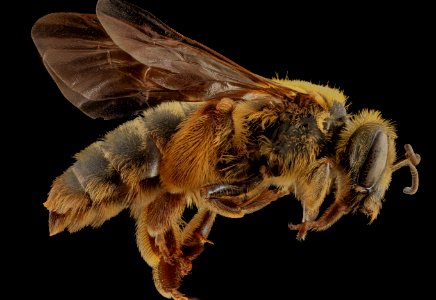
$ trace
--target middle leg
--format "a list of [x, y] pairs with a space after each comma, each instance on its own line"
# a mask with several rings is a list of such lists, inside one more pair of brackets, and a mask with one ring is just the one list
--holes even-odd
[[229, 218], [240, 218], [247, 214], [254, 212], [264, 207], [274, 201], [290, 193], [287, 188], [271, 189], [269, 183], [265, 180], [260, 182], [252, 188], [249, 188], [244, 185], [237, 185], [225, 184], [211, 185], [203, 188], [200, 194], [206, 204], [212, 211]]

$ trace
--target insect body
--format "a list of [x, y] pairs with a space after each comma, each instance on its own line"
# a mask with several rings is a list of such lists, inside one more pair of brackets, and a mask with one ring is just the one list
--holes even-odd
[[[97, 14], [57, 13], [48, 15], [37, 21], [32, 30], [32, 37], [47, 69], [66, 98], [90, 117], [109, 119], [130, 116], [134, 117], [76, 155], [76, 162], [55, 180], [44, 205], [49, 211], [49, 227], [51, 236], [65, 230], [75, 232], [86, 226], [97, 227], [127, 208], [136, 223], [137, 244], [143, 258], [152, 268], [156, 287], [165, 298], [186, 299], [179, 290], [182, 278], [191, 271], [192, 262], [203, 250], [216, 215], [237, 218], [256, 211], [285, 195], [292, 194], [301, 202], [303, 209], [302, 223], [288, 226], [298, 231], [298, 239], [304, 239], [309, 230], [325, 230], [347, 213], [361, 211], [373, 221], [378, 215], [393, 172], [403, 166], [410, 166], [413, 184], [403, 192], [414, 195], [418, 187], [417, 165], [421, 158], [406, 144], [406, 159], [397, 161], [395, 146], [396, 133], [392, 124], [382, 118], [378, 111], [364, 110], [354, 115], [348, 113], [345, 95], [339, 90], [298, 80], [267, 79], [252, 73], [212, 50], [177, 33], [146, 11], [120, 0], [98, 0]], [[321, 214], [320, 208], [328, 194], [334, 194], [334, 202]], [[184, 209], [191, 206], [198, 208], [191, 220], [183, 220]]]

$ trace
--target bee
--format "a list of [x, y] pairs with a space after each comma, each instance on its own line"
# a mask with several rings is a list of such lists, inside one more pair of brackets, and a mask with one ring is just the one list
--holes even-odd
[[[94, 119], [131, 118], [75, 155], [75, 163], [54, 180], [44, 205], [49, 210], [49, 234], [54, 235], [64, 231], [76, 232], [87, 226], [96, 228], [126, 209], [136, 223], [136, 241], [142, 257], [152, 270], [155, 287], [164, 298], [188, 299], [180, 290], [183, 278], [192, 271], [192, 261], [203, 252], [216, 216], [239, 218], [259, 210], [286, 195], [292, 195], [301, 203], [303, 216], [300, 224], [289, 224], [289, 228], [297, 231], [297, 239], [304, 240], [308, 232], [326, 230], [344, 215], [361, 211], [372, 223], [380, 212], [385, 194], [395, 171], [405, 166], [410, 167], [411, 185], [402, 191], [411, 195], [417, 192], [419, 155], [406, 143], [404, 159], [396, 158], [396, 131], [392, 122], [383, 118], [378, 111], [366, 109], [354, 114], [348, 112], [347, 97], [338, 89], [305, 81], [275, 78], [269, 79], [253, 73], [213, 50], [180, 34], [143, 9], [121, 0], [98, 0], [95, 14], [53, 13], [40, 18], [32, 28], [32, 38], [47, 70], [65, 97], [82, 112]], [[185, 220], [184, 210], [193, 206], [196, 210], [192, 217]], [[331, 194], [333, 199], [322, 212], [322, 206]]]

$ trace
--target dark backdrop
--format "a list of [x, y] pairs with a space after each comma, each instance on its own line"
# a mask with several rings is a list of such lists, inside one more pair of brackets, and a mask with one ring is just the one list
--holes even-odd
[[[434, 271], [433, 216], [434, 161], [433, 156], [434, 116], [430, 105], [434, 102], [434, 49], [430, 48], [430, 20], [426, 16], [429, 9], [418, 4], [381, 7], [365, 2], [342, 6], [289, 0], [284, 7], [279, 0], [245, 5], [230, 1], [204, 1], [200, 4], [187, 1], [171, 2], [136, 0], [138, 5], [147, 9], [178, 31], [220, 52], [253, 72], [269, 77], [277, 74], [342, 88], [351, 100], [350, 111], [356, 111], [364, 107], [381, 110], [384, 117], [395, 122], [398, 132], [398, 151], [401, 156], [403, 143], [411, 143], [423, 159], [419, 167], [421, 183], [420, 190], [413, 197], [402, 194], [402, 188], [411, 182], [407, 168], [395, 173], [380, 216], [370, 227], [363, 216], [346, 216], [326, 232], [308, 234], [307, 241], [299, 242], [287, 227], [288, 222], [297, 222], [301, 213], [298, 202], [291, 197], [282, 199], [260, 211], [240, 219], [218, 218], [209, 237], [213, 242], [194, 263], [193, 273], [185, 278], [182, 290], [203, 299], [290, 299], [298, 295], [346, 298], [354, 294], [362, 297], [403, 295], [409, 293], [417, 299], [431, 291], [429, 280]], [[6, 180], [4, 184], [6, 208], [3, 212], [5, 223], [2, 248], [7, 251], [4, 260], [8, 261], [7, 284], [17, 296], [26, 293], [46, 299], [119, 297], [123, 299], [160, 299], [154, 288], [150, 269], [141, 258], [136, 248], [133, 222], [125, 212], [107, 222], [99, 230], [85, 229], [75, 234], [63, 233], [49, 238], [47, 222], [48, 213], [42, 205], [53, 180], [73, 162], [72, 156], [115, 126], [117, 122], [91, 120], [65, 100], [43, 66], [30, 38], [31, 25], [40, 17], [51, 12], [70, 11], [94, 13], [95, 1], [60, 0], [41, 0], [18, 4], [12, 11], [13, 20], [3, 29], [12, 34], [5, 63], [12, 63], [3, 89], [15, 91], [4, 99], [3, 113], [14, 120], [4, 124]]]

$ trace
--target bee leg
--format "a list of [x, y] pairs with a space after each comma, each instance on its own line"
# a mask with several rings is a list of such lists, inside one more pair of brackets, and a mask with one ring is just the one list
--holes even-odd
[[201, 195], [212, 210], [223, 216], [231, 218], [241, 218], [246, 214], [257, 210], [284, 195], [277, 192], [277, 191], [268, 191], [268, 185], [262, 182], [253, 188], [247, 191], [247, 186], [241, 185], [220, 184], [207, 186], [201, 189]]
[[228, 184], [217, 184], [203, 187], [200, 191], [200, 194], [212, 211], [214, 211], [226, 217], [233, 218], [240, 218], [244, 216], [244, 214], [241, 210], [238, 201], [233, 201], [235, 196], [237, 197], [245, 192], [245, 188], [241, 186]]
[[265, 190], [263, 191], [258, 195], [250, 199], [242, 205], [240, 206], [245, 215], [254, 212], [263, 208], [272, 202], [284, 196], [289, 194], [289, 190], [285, 189], [281, 189], [277, 190]]
[[[336, 169], [335, 176], [336, 189], [335, 200], [318, 219], [316, 219], [317, 215], [311, 215], [310, 213], [305, 216], [306, 220], [300, 224], [289, 224], [290, 230], [299, 230], [297, 237], [302, 241], [306, 236], [308, 231], [312, 230], [317, 231], [322, 231], [327, 229], [339, 220], [343, 216], [347, 214], [355, 208], [358, 203], [363, 199], [364, 195], [352, 189], [348, 181], [348, 178], [345, 172], [340, 170]], [[318, 212], [327, 191], [319, 192], [319, 198], [312, 203], [314, 206], [318, 206]]]
[[181, 293], [178, 290], [181, 284], [181, 279], [187, 271], [186, 264], [181, 264], [176, 261], [169, 262], [167, 259], [164, 259], [162, 254], [158, 245], [163, 242], [166, 243], [165, 247], [168, 251], [167, 256], [176, 253], [177, 251], [180, 238], [177, 228], [170, 228], [163, 234], [158, 235], [158, 237], [153, 237], [148, 233], [147, 226], [148, 223], [146, 210], [143, 213], [137, 216], [136, 225], [136, 237], [139, 250], [143, 258], [152, 269], [153, 278], [156, 288], [163, 297], [183, 300], [188, 299]]
[[335, 182], [336, 186], [335, 200], [325, 211], [317, 220], [312, 221], [308, 221], [305, 223], [306, 231], [312, 230], [317, 231], [323, 231], [327, 229], [339, 220], [343, 216], [349, 213], [355, 209], [359, 204], [362, 200], [366, 198], [367, 194], [362, 192], [357, 189], [352, 189], [350, 183], [349, 185], [348, 177], [345, 171], [337, 170], [336, 178]]
[[207, 239], [212, 227], [215, 220], [216, 214], [207, 208], [200, 208], [198, 211], [185, 227], [182, 233], [182, 250], [185, 257], [191, 261], [198, 257], [204, 249], [204, 245], [207, 243], [214, 244]]
[[145, 226], [149, 235], [153, 237], [160, 254], [164, 260], [171, 261], [173, 255], [175, 255], [174, 250], [168, 248], [170, 244], [166, 242], [168, 231], [172, 230], [173, 226], [178, 225], [179, 221], [186, 206], [186, 200], [184, 194], [173, 194], [166, 192], [159, 194], [146, 208], [144, 212], [146, 216], [145, 221], [146, 222]]
[[165, 297], [181, 300], [189, 299], [179, 291], [183, 277], [191, 271], [192, 267], [192, 261], [203, 251], [205, 243], [209, 242], [207, 239], [214, 221], [216, 214], [205, 208], [201, 208], [197, 213], [184, 228], [182, 233], [175, 227], [160, 235], [156, 238], [157, 244], [164, 243], [172, 260], [162, 259], [155, 264], [153, 270], [153, 276], [157, 290]]
[[157, 290], [165, 297], [181, 300], [189, 299], [179, 291], [183, 277], [191, 271], [192, 267], [192, 261], [203, 251], [205, 243], [209, 242], [207, 239], [214, 221], [216, 214], [205, 208], [199, 210], [195, 216], [190, 220], [181, 233], [178, 228], [172, 228], [165, 233], [158, 236], [157, 239], [158, 245], [162, 242], [166, 244], [165, 248], [170, 252], [167, 253], [171, 256], [171, 260], [162, 259], [153, 267], [153, 276]]
[[178, 229], [174, 228], [168, 230], [165, 234], [161, 235], [162, 236], [167, 248], [172, 256], [172, 260], [161, 259], [153, 269], [153, 277], [156, 288], [164, 297], [180, 300], [188, 300], [188, 298], [179, 291], [181, 284], [182, 278], [189, 273], [192, 267], [191, 261], [187, 260], [181, 255], [180, 246], [180, 233]]
[[156, 288], [164, 297], [176, 299], [188, 299], [181, 293], [178, 290], [181, 284], [181, 279], [190, 272], [192, 265], [191, 261], [185, 258], [181, 249], [182, 241], [182, 236], [180, 227], [182, 214], [186, 206], [186, 200], [184, 194], [173, 194], [164, 192], [157, 195], [155, 199], [149, 204], [144, 209], [141, 213], [135, 214], [137, 231], [136, 231], [138, 247], [143, 258], [153, 269], [153, 276]]
[[304, 240], [309, 229], [307, 225], [318, 217], [319, 210], [325, 198], [329, 192], [333, 177], [333, 164], [330, 159], [327, 158], [320, 160], [316, 167], [308, 174], [308, 176], [304, 182], [300, 183], [294, 192], [296, 197], [301, 200], [303, 211], [302, 224], [293, 224], [291, 223], [288, 225], [291, 230], [298, 230], [297, 237], [298, 240]]
[[139, 251], [142, 257], [147, 264], [153, 268], [157, 266], [160, 260], [160, 254], [159, 249], [156, 244], [155, 238], [150, 235], [147, 229], [147, 215], [145, 210], [143, 212], [136, 216], [136, 240]]

